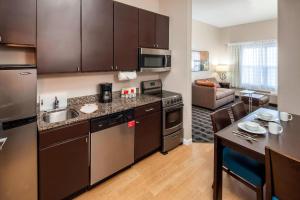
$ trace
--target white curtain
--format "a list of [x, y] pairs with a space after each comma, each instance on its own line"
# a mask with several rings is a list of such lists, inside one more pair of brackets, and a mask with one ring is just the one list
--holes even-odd
[[253, 89], [273, 91], [277, 90], [278, 84], [278, 75], [277, 52], [277, 43], [274, 39], [269, 41], [264, 41], [252, 42], [240, 44], [233, 44], [229, 45], [230, 50], [231, 54], [231, 61], [232, 65], [231, 70], [232, 76], [231, 80], [231, 84], [236, 87], [249, 89]]
[[239, 45], [235, 45], [233, 46], [229, 46], [230, 60], [231, 61], [229, 67], [230, 65], [230, 76], [229, 78], [231, 86], [236, 88], [240, 88], [240, 57], [239, 59], [240, 53], [240, 47]]

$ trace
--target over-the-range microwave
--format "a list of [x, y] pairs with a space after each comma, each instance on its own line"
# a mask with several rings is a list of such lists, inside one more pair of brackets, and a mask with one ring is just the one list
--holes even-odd
[[139, 48], [139, 68], [141, 72], [145, 71], [158, 72], [170, 71], [171, 69], [171, 51], [169, 50], [157, 49], [143, 48]]

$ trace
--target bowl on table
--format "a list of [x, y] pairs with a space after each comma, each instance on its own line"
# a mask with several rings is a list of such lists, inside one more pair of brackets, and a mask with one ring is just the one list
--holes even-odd
[[259, 124], [254, 122], [248, 121], [249, 122], [245, 122], [245, 128], [246, 128], [251, 131], [257, 131], [259, 129], [260, 125]]
[[273, 121], [274, 119], [274, 118], [273, 114], [266, 112], [260, 112], [262, 113], [258, 113], [257, 115], [259, 119], [266, 121]]

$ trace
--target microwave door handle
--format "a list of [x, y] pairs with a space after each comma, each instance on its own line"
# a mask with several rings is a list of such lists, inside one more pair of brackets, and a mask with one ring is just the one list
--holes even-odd
[[164, 67], [167, 67], [168, 61], [168, 57], [169, 56], [165, 55], [165, 63]]

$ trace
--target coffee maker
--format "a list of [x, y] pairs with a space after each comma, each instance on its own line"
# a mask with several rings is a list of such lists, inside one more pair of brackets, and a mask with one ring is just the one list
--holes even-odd
[[112, 83], [102, 83], [99, 85], [100, 89], [100, 96], [99, 101], [102, 103], [108, 103], [112, 102]]

